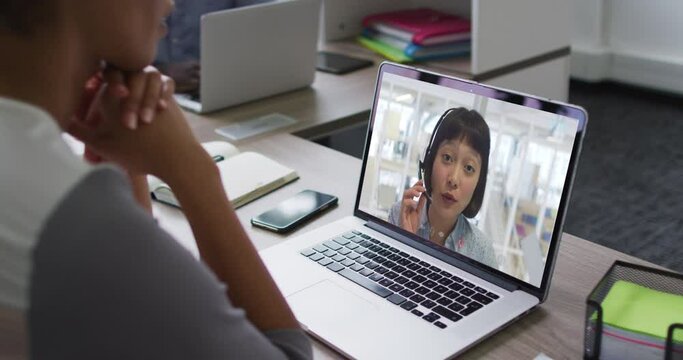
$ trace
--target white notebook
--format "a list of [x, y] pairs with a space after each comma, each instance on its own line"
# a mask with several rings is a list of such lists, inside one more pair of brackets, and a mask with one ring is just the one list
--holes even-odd
[[[214, 159], [219, 169], [224, 187], [234, 208], [238, 208], [299, 178], [297, 172], [261, 154], [253, 152], [241, 152], [232, 144], [221, 141], [201, 143], [207, 151]], [[180, 207], [178, 202], [169, 186], [156, 177], [149, 176], [148, 180], [152, 198], [156, 200], [173, 206]]]

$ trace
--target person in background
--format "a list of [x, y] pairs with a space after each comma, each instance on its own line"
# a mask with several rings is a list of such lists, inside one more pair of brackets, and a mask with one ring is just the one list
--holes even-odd
[[177, 92], [191, 92], [197, 90], [199, 85], [200, 53], [200, 19], [203, 14], [234, 8], [269, 2], [274, 0], [175, 0], [175, 11], [167, 18], [166, 23], [168, 30], [168, 35], [159, 42], [157, 55], [154, 65], [162, 72], [175, 80]]

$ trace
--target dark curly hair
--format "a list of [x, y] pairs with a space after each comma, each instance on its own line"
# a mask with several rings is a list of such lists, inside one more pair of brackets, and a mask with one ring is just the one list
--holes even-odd
[[490, 132], [488, 126], [482, 116], [476, 111], [461, 107], [447, 110], [440, 118], [435, 129], [436, 133], [432, 135], [432, 139], [426, 152], [424, 162], [424, 182], [431, 197], [431, 176], [433, 166], [439, 146], [446, 141], [453, 140], [464, 142], [473, 148], [481, 156], [482, 166], [479, 178], [474, 193], [470, 202], [463, 212], [463, 215], [468, 218], [473, 218], [479, 211], [482, 205], [484, 195], [486, 186], [490, 148]]

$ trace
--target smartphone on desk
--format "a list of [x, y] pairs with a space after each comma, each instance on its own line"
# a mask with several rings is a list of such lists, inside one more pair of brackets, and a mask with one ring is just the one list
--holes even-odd
[[341, 54], [320, 51], [317, 55], [317, 62], [316, 69], [320, 71], [331, 73], [338, 75], [346, 74], [346, 73], [373, 65], [373, 62], [369, 60], [356, 58]]
[[311, 190], [305, 190], [282, 202], [275, 207], [251, 219], [251, 223], [255, 226], [280, 233], [289, 232], [312, 217], [337, 204], [338, 200], [337, 196], [322, 193]]

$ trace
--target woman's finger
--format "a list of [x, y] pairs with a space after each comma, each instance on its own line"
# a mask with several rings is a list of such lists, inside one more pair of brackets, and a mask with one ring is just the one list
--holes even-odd
[[88, 123], [96, 121], [90, 117], [90, 113], [92, 112], [93, 104], [101, 89], [104, 85], [101, 76], [98, 74], [91, 77], [86, 83], [82, 94], [81, 95], [80, 103], [74, 115], [74, 121], [78, 121]]
[[411, 188], [406, 189], [403, 194], [403, 199], [412, 199], [415, 195], [416, 190], [415, 189], [411, 187]]
[[405, 190], [403, 195], [403, 199], [408, 199], [412, 200], [412, 199], [421, 195], [424, 191], [423, 190], [425, 189], [420, 189], [413, 187]]
[[67, 126], [66, 132], [78, 140], [83, 141], [81, 142], [87, 143], [91, 141], [95, 138], [95, 133], [92, 127], [86, 125], [78, 121], [73, 121]]
[[104, 161], [104, 158], [99, 155], [89, 146], [85, 146], [83, 157], [90, 163], [92, 164], [96, 164], [100, 163]]
[[144, 96], [141, 103], [140, 110], [138, 114], [142, 121], [147, 124], [151, 123], [153, 119], [155, 110], [163, 93], [163, 86], [161, 74], [157, 72], [150, 72], [146, 74], [146, 82], [144, 92]]
[[162, 93], [161, 98], [158, 103], [158, 110], [165, 110], [168, 106], [168, 102], [173, 96], [175, 92], [175, 82], [172, 78], [162, 74], [161, 80], [162, 78]]
[[416, 208], [418, 205], [418, 203], [412, 200], [407, 200], [402, 203], [400, 221], [400, 226], [406, 230], [411, 232], [415, 232], [417, 228], [417, 224], [419, 220], [419, 213]]
[[427, 198], [426, 193], [423, 192], [420, 196], [420, 197], [417, 204], [417, 210], [416, 208], [418, 219], [422, 210], [425, 206]]
[[130, 93], [128, 97], [124, 100], [122, 119], [124, 125], [130, 129], [136, 129], [139, 117], [138, 115], [142, 101], [145, 92], [147, 75], [143, 72], [136, 72], [138, 73], [129, 74], [128, 77], [127, 82]]
[[108, 90], [108, 94], [115, 97], [120, 98], [124, 98], [129, 96], [129, 91], [126, 85], [126, 80], [124, 72], [111, 66], [107, 66], [102, 73], [105, 82], [109, 85]]

